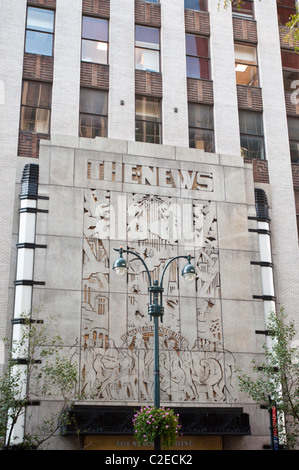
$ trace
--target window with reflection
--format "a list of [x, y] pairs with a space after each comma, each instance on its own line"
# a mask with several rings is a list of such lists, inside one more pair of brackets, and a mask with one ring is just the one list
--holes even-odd
[[241, 140], [241, 153], [244, 158], [254, 159], [258, 159], [265, 160], [264, 143], [263, 124], [262, 113], [257, 112], [253, 111], [243, 110], [239, 110], [240, 142]]
[[291, 16], [296, 14], [296, 0], [277, 0], [277, 7], [278, 21], [280, 25], [284, 25], [288, 22], [289, 22]]
[[108, 64], [108, 21], [104, 19], [99, 18], [87, 17], [83, 17], [82, 28], [82, 61], [101, 64]]
[[101, 90], [97, 90], [85, 88], [81, 88], [80, 95], [80, 137], [94, 138], [97, 137], [107, 137], [108, 103], [108, 92]]
[[50, 119], [51, 97], [51, 84], [47, 83], [31, 81], [23, 81], [22, 91], [21, 112], [20, 130], [25, 131], [44, 134], [49, 134], [50, 130]]
[[213, 106], [199, 103], [188, 103], [189, 136], [189, 147], [203, 150], [206, 152], [214, 152], [214, 130], [213, 117]]
[[293, 51], [281, 50], [282, 63], [283, 71], [284, 87], [285, 91], [292, 93], [299, 89], [299, 54]]
[[187, 76], [188, 78], [203, 79], [210, 79], [210, 70], [209, 47], [209, 39], [206, 37], [190, 34], [186, 34], [186, 58]]
[[139, 70], [149, 71], [154, 72], [160, 72], [160, 32], [158, 28], [154, 28], [145, 26], [136, 25], [135, 30], [135, 68]]
[[253, 18], [253, 1], [249, 0], [249, 1], [244, 0], [240, 3], [236, 2], [238, 1], [233, 1], [232, 4], [232, 12], [234, 17], [247, 18]]
[[287, 121], [288, 119], [288, 126], [289, 138], [290, 148], [291, 162], [294, 163], [299, 164], [299, 117], [294, 117], [288, 116]]
[[135, 132], [135, 137], [136, 141], [152, 143], [157, 144], [161, 144], [161, 100], [157, 98], [147, 97], [143, 97], [137, 96], [135, 102], [136, 111]]
[[27, 12], [26, 34], [25, 43], [25, 52], [30, 53], [48, 56], [52, 56], [53, 54], [54, 19], [54, 11], [40, 8], [28, 7]]
[[184, 0], [184, 8], [198, 11], [207, 11], [207, 0]]
[[235, 44], [235, 63], [236, 81], [237, 85], [241, 85], [257, 87], [259, 86], [258, 69], [257, 65], [257, 61], [256, 48], [254, 47], [241, 44]]

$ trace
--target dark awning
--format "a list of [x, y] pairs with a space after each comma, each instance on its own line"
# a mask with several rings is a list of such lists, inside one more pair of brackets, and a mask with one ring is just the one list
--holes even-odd
[[[109, 406], [99, 406], [77, 405], [68, 412], [71, 419], [71, 424], [65, 426], [63, 430], [64, 435], [106, 435], [129, 435], [133, 434], [133, 428], [132, 419], [136, 411], [141, 407]], [[221, 408], [173, 407], [174, 411], [179, 415], [180, 422], [182, 426], [181, 431], [184, 435], [247, 435], [251, 434], [248, 414], [243, 412], [243, 408]]]

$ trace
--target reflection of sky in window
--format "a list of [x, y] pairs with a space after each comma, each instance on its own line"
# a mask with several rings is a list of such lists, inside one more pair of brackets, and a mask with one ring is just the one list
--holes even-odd
[[94, 18], [88, 17], [83, 17], [83, 28], [82, 37], [85, 39], [89, 39], [101, 41], [108, 41], [108, 21], [103, 19]]
[[49, 10], [43, 10], [43, 9], [28, 7], [27, 28], [30, 29], [52, 33], [54, 29], [54, 12]]
[[136, 26], [136, 33], [135, 31], [136, 39], [136, 46], [139, 46], [154, 49], [159, 49], [159, 30], [156, 28], [146, 27], [140, 26]]
[[27, 31], [26, 35], [26, 39], [25, 52], [43, 55], [52, 56], [53, 42], [53, 37], [51, 34], [41, 33], [33, 31]]

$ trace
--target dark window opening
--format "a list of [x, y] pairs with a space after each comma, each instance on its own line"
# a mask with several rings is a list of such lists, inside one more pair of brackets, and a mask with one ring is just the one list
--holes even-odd
[[108, 101], [108, 93], [105, 91], [82, 88], [80, 94], [80, 137], [93, 138], [98, 137], [107, 137]]

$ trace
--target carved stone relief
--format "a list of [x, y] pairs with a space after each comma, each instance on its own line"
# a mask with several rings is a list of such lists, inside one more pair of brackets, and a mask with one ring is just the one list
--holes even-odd
[[[193, 289], [187, 293], [183, 289], [180, 273], [181, 267], [177, 262], [172, 262], [165, 274], [163, 303], [164, 307], [163, 323], [159, 326], [160, 352], [160, 376], [161, 402], [195, 401], [200, 402], [222, 402], [235, 399], [231, 383], [233, 364], [232, 356], [224, 356], [222, 341], [219, 260], [217, 233], [216, 203], [196, 200], [186, 202], [169, 197], [128, 194], [126, 198], [126, 217], [122, 214], [125, 225], [126, 239], [121, 242], [126, 248], [136, 252], [145, 260], [152, 278], [159, 280], [164, 266], [172, 257], [190, 252], [194, 257], [198, 277]], [[116, 339], [109, 318], [111, 299], [115, 286], [110, 286], [111, 268], [118, 254], [112, 250], [111, 243], [116, 241], [118, 207], [114, 207], [118, 197], [111, 192], [98, 190], [85, 190], [82, 295], [82, 328], [84, 345], [81, 359], [82, 389], [100, 401], [135, 402], [153, 402], [153, 325], [147, 313], [148, 301], [148, 278], [142, 263], [132, 255], [128, 256], [128, 268], [126, 291], [123, 295], [125, 320], [122, 333]]]

